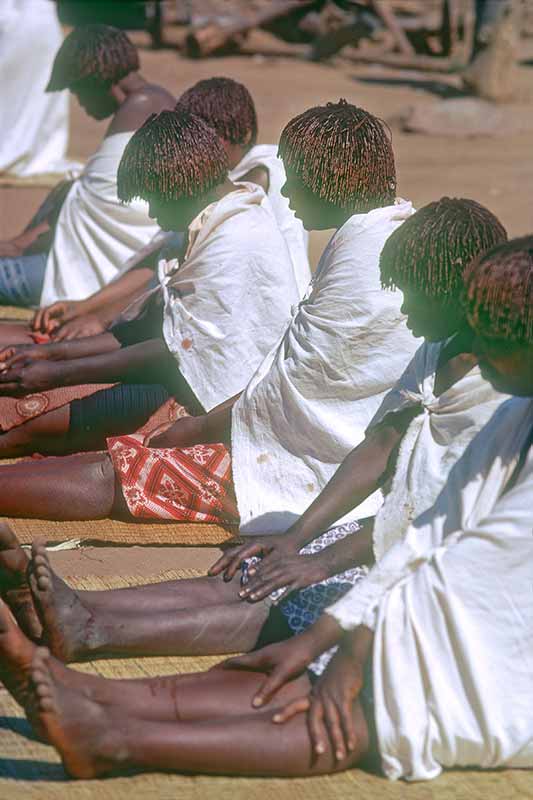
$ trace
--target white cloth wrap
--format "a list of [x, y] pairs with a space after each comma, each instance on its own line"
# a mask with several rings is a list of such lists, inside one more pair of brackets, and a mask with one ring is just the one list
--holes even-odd
[[[363, 624], [375, 630], [373, 675], [376, 725], [383, 768], [388, 778], [431, 779], [445, 767], [470, 765], [491, 768], [504, 766], [533, 767], [533, 717], [531, 707], [533, 664], [533, 450], [530, 446], [533, 423], [533, 400], [514, 398], [502, 404], [456, 464], [435, 504], [410, 527], [403, 541], [396, 543], [362, 581], [328, 610], [345, 630]], [[525, 461], [512, 488], [504, 492], [519, 465], [521, 453], [529, 446]]]
[[132, 131], [107, 136], [88, 162], [82, 174], [74, 183], [63, 204], [56, 227], [53, 244], [48, 256], [41, 301], [41, 307], [63, 299], [80, 300], [92, 295], [125, 271], [128, 260], [150, 241], [160, 229], [148, 215], [148, 205], [139, 199], [125, 205], [117, 198], [117, 169], [126, 145], [133, 135]]
[[[254, 375], [244, 394], [234, 406], [232, 418], [232, 468], [242, 530], [248, 533], [284, 531], [310, 505], [336, 471], [345, 457], [361, 440], [384, 395], [400, 377], [417, 347], [417, 343], [408, 330], [400, 310], [401, 293], [381, 289], [378, 263], [381, 250], [388, 236], [414, 212], [410, 202], [399, 201], [394, 205], [351, 217], [333, 237], [325, 250], [306, 296], [296, 309], [289, 327]], [[381, 501], [378, 492], [349, 514], [347, 521], [375, 513]]]
[[68, 92], [45, 93], [55, 55], [62, 42], [62, 35], [54, 3], [49, 0], [3, 0], [0, 4], [0, 102], [2, 122], [2, 136], [0, 140], [0, 171], [23, 177], [46, 173], [66, 173], [74, 165], [65, 160], [68, 136]]
[[262, 144], [253, 146], [244, 156], [238, 164], [229, 174], [230, 180], [237, 181], [254, 168], [263, 167], [268, 171], [269, 179], [269, 186], [267, 194], [278, 225], [287, 245], [293, 266], [296, 281], [300, 298], [304, 295], [308, 287], [311, 277], [308, 255], [308, 247], [309, 237], [300, 220], [296, 218], [289, 206], [289, 201], [280, 193], [286, 179], [285, 169], [282, 160], [277, 157], [277, 145]]
[[436, 343], [424, 343], [418, 350], [397, 384], [387, 395], [370, 425], [369, 430], [382, 422], [388, 414], [398, 412], [413, 406], [421, 406], [421, 412], [412, 420], [401, 441], [394, 473], [383, 503], [376, 516], [373, 532], [374, 557], [379, 561], [392, 544], [401, 538], [413, 520], [434, 503], [451, 469], [474, 437], [508, 396], [498, 392], [484, 379], [477, 365], [439, 396], [435, 396], [435, 379], [440, 355], [446, 343]]
[[255, 184], [241, 183], [238, 188], [204, 210], [191, 224], [189, 231], [189, 248], [183, 263], [179, 266], [176, 259], [160, 263], [160, 280], [163, 287], [165, 305], [163, 331], [168, 348], [177, 360], [180, 370], [204, 408], [208, 410], [244, 389], [256, 369], [286, 327], [292, 306], [299, 298], [287, 248], [276, 222], [264, 191]]

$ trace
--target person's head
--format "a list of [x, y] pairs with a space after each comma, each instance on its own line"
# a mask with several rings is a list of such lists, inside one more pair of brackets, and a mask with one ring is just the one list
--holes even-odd
[[257, 142], [257, 118], [253, 99], [244, 85], [228, 78], [216, 77], [199, 81], [180, 96], [175, 109], [183, 109], [200, 117], [216, 132], [222, 141], [227, 152], [230, 168], [235, 167], [248, 150]]
[[107, 25], [94, 24], [75, 28], [64, 40], [55, 57], [51, 75], [46, 91], [53, 92], [68, 89], [73, 93], [89, 116], [99, 120], [111, 116], [117, 109], [119, 105], [116, 95], [116, 85], [129, 74], [139, 69], [139, 62], [137, 50], [123, 31]]
[[470, 265], [466, 272], [464, 301], [468, 321], [475, 334], [474, 347], [483, 376], [499, 391], [522, 396], [533, 396], [533, 236], [527, 236], [496, 246]]
[[202, 119], [183, 110], [174, 110], [152, 115], [134, 134], [125, 149], [117, 171], [117, 192], [119, 199], [128, 202], [135, 198], [141, 198], [149, 203], [149, 214], [163, 230], [183, 231], [200, 211], [215, 198], [214, 190], [226, 180], [228, 168], [227, 155], [218, 136]]
[[396, 229], [386, 241], [380, 257], [381, 282], [384, 288], [400, 288], [404, 297], [402, 310], [407, 316], [407, 324], [415, 336], [421, 336], [430, 341], [440, 341], [467, 327], [466, 315], [462, 303], [464, 271], [470, 262], [497, 244], [507, 240], [506, 231], [498, 220], [488, 209], [474, 201], [465, 199], [452, 199], [446, 197], [423, 207]]
[[340, 227], [353, 213], [365, 213], [373, 209], [392, 204], [396, 194], [396, 177], [394, 157], [389, 132], [380, 120], [365, 110], [342, 101], [312, 108], [292, 119], [282, 131], [279, 144], [279, 155], [283, 160], [287, 176], [282, 192], [289, 200], [290, 206], [309, 231]]

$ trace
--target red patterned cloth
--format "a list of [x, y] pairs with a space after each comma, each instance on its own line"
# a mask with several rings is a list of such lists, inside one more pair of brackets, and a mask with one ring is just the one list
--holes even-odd
[[183, 449], [173, 448], [156, 449], [143, 446], [143, 434], [134, 434], [129, 436], [112, 437], [107, 440], [109, 452], [129, 511], [135, 517], [189, 521], [197, 522], [232, 523], [238, 522], [238, 515], [231, 474], [231, 455], [223, 444], [197, 445]]

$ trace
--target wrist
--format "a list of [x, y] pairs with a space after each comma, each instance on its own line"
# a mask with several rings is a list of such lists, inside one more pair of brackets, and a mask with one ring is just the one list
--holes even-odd
[[342, 638], [344, 632], [336, 620], [328, 614], [324, 612], [313, 625], [301, 634], [304, 645], [307, 647], [310, 661], [312, 661], [324, 652], [337, 644]]

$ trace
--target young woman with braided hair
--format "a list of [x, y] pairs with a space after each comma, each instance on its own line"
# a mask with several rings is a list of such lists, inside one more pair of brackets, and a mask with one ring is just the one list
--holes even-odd
[[[213, 575], [224, 573], [225, 581], [214, 578], [172, 582], [133, 591], [146, 605], [135, 602], [136, 619], [125, 627], [123, 615], [131, 601], [131, 592], [78, 593], [78, 600], [64, 585], [47, 610], [47, 635], [54, 654], [67, 660], [94, 654], [93, 643], [100, 650], [136, 653], [163, 647], [166, 652], [215, 652], [252, 648], [256, 643], [297, 633], [318, 617], [323, 609], [365, 576], [364, 566], [381, 556], [407, 529], [412, 519], [431, 506], [445, 482], [448, 472], [504, 398], [482, 378], [471, 350], [471, 336], [460, 301], [465, 267], [495, 243], [505, 240], [505, 230], [489, 211], [473, 201], [444, 198], [418, 211], [389, 237], [381, 255], [382, 282], [402, 286], [409, 327], [427, 338], [394, 388], [387, 394], [362, 443], [347, 456], [325, 489], [284, 534], [251, 537], [246, 544], [229, 550], [211, 571]], [[331, 528], [337, 519], [356, 508], [371, 492], [380, 487], [387, 490], [385, 504], [359, 529], [359, 524]], [[106, 631], [107, 643], [97, 636], [91, 646], [83, 630], [87, 612], [93, 621], [93, 631]], [[157, 614], [166, 619], [164, 640], [153, 625]], [[173, 608], [180, 608], [180, 614], [171, 624], [166, 617]], [[263, 555], [260, 564], [245, 560]], [[324, 669], [326, 657], [312, 669]]]
[[[10, 357], [0, 378], [5, 394], [40, 392], [57, 387], [99, 382], [135, 384], [130, 405], [121, 402], [125, 387], [111, 387], [54, 412], [51, 448], [61, 452], [101, 448], [107, 435], [134, 431], [170, 396], [193, 411], [208, 410], [243, 388], [284, 327], [298, 295], [288, 252], [262, 189], [253, 184], [232, 184], [227, 177], [227, 155], [217, 135], [204, 121], [181, 108], [150, 117], [128, 142], [118, 169], [118, 195], [126, 203], [139, 196], [148, 202], [150, 215], [166, 231], [188, 229], [187, 248], [178, 261], [172, 255], [162, 262], [161, 287], [146, 304], [138, 320], [117, 324], [107, 333], [70, 342], [24, 349]], [[16, 429], [2, 437], [3, 447], [23, 448], [28, 445]]]
[[[285, 181], [283, 162], [277, 158], [277, 145], [257, 145], [257, 117], [253, 99], [244, 85], [226, 77], [216, 77], [197, 82], [179, 97], [178, 107], [196, 115], [205, 121], [220, 137], [228, 158], [230, 180], [256, 183], [264, 189], [289, 250], [300, 295], [306, 290], [311, 277], [307, 253], [308, 237], [300, 221], [294, 216], [280, 190]], [[133, 291], [141, 287], [141, 292], [152, 279], [162, 245], [180, 246], [184, 234], [165, 234], [159, 231], [152, 243], [131, 260], [125, 273], [111, 284], [83, 301], [59, 301], [39, 310], [34, 318], [33, 327], [35, 331], [52, 335], [55, 342], [102, 333], [131, 300]], [[146, 266], [140, 265], [143, 258]]]
[[[364, 580], [333, 606], [306, 633], [203, 673], [144, 680], [108, 680], [72, 671], [24, 636], [4, 605], [0, 605], [0, 644], [3, 683], [24, 708], [37, 733], [57, 749], [70, 776], [88, 779], [130, 768], [238, 775], [307, 776], [370, 765], [392, 779], [428, 780], [450, 767], [533, 768], [533, 725], [530, 709], [533, 596], [531, 592], [533, 457], [533, 237], [497, 246], [468, 266], [466, 277], [466, 310], [483, 374], [500, 390], [521, 395], [503, 403], [453, 468], [436, 503], [410, 526], [403, 541], [397, 542]], [[32, 575], [36, 594], [49, 592], [52, 578], [43, 548], [35, 547]], [[315, 657], [339, 641], [342, 646], [314, 686], [305, 672]]]
[[[307, 227], [339, 228], [325, 252], [304, 302], [292, 308], [293, 317], [279, 346], [272, 349], [234, 410], [240, 409], [236, 436], [232, 436], [233, 472], [242, 524], [255, 518], [263, 529], [284, 530], [321, 490], [345, 456], [361, 439], [384, 394], [401, 374], [416, 347], [400, 311], [401, 293], [381, 291], [378, 258], [386, 238], [413, 213], [411, 203], [394, 200], [394, 159], [388, 133], [372, 114], [342, 102], [312, 109], [289, 123], [282, 136], [280, 154], [303, 118], [310, 128], [306, 137], [298, 130], [296, 138], [314, 166], [318, 150], [323, 149], [322, 187], [315, 186], [316, 171], [298, 176], [299, 165], [292, 169], [292, 155], [288, 158], [286, 192], [296, 213]], [[205, 416], [165, 433], [164, 449], [147, 448], [138, 437], [119, 437], [108, 443], [121, 488], [116, 494], [120, 506], [120, 497], [137, 498], [128, 510], [135, 516], [149, 515], [168, 519], [197, 517], [198, 511], [210, 505], [209, 516], [235, 520], [236, 510], [232, 481], [209, 475], [210, 496], [204, 492], [202, 480], [184, 486], [182, 479], [182, 441], [185, 431], [191, 444], [228, 442], [234, 399], [208, 418], [209, 431], [204, 430]], [[129, 197], [134, 184], [150, 196], [153, 181], [152, 166], [161, 162], [156, 148], [134, 148], [139, 155], [132, 160], [133, 144], [148, 138], [146, 126], [134, 135], [125, 155], [129, 170], [118, 172], [122, 196]], [[178, 312], [165, 336], [172, 351], [179, 354], [180, 370], [201, 362], [197, 357], [206, 330], [192, 337], [184, 328]], [[32, 371], [64, 377], [64, 363], [39, 361], [10, 368], [0, 379], [11, 390]], [[102, 483], [91, 481], [102, 505], [98, 515], [107, 516], [114, 502], [114, 484], [108, 456], [96, 458], [105, 468]], [[236, 395], [246, 384], [237, 385], [238, 368], [203, 387], [211, 400], [226, 389], [220, 400]], [[142, 476], [168, 474], [176, 491], [172, 494], [156, 480], [141, 486], [123, 458], [128, 453], [145, 464]], [[64, 486], [85, 493], [87, 480], [71, 481], [78, 473], [69, 467], [70, 460], [60, 467], [72, 478]], [[251, 452], [260, 446], [261, 433], [254, 429], [255, 423], [268, 426], [263, 445], [273, 454], [272, 460]], [[69, 362], [77, 380], [86, 380], [95, 374], [78, 360]], [[270, 469], [274, 465], [297, 476], [294, 486], [289, 486]], [[66, 513], [63, 503], [39, 510], [52, 516]], [[263, 259], [275, 244], [263, 244], [255, 256]], [[90, 501], [85, 512], [79, 506], [79, 514], [93, 516], [97, 507]], [[287, 276], [274, 288], [269, 282], [268, 292], [283, 292]], [[246, 459], [252, 460], [251, 474], [236, 477], [236, 469], [247, 471]], [[350, 312], [339, 319], [340, 298]], [[173, 171], [169, 171], [160, 190], [165, 193]], [[183, 303], [197, 302], [190, 292], [183, 295]], [[181, 299], [172, 293], [169, 312]], [[200, 399], [205, 408], [210, 409], [218, 403]], [[322, 199], [321, 194], [328, 186], [332, 199]], [[245, 318], [250, 301], [243, 302], [241, 313]], [[271, 323], [265, 323], [265, 330], [277, 335]], [[310, 453], [306, 444], [310, 436], [315, 445]], [[265, 234], [250, 228], [250, 238]], [[320, 132], [326, 125], [330, 144]], [[253, 297], [269, 296], [256, 288]], [[24, 503], [25, 513], [30, 513], [32, 502]], [[247, 365], [249, 355], [242, 354], [242, 364]], [[349, 177], [342, 172], [351, 163]], [[280, 309], [291, 293], [287, 290]], [[366, 331], [373, 327], [372, 341]], [[255, 338], [249, 337], [250, 352]], [[194, 376], [186, 374], [189, 385]], [[342, 149], [342, 165], [337, 154]]]
[[[61, 209], [54, 208], [50, 215], [57, 219], [52, 230], [47, 218], [12, 241], [0, 262], [0, 301], [4, 304], [27, 306], [46, 305], [57, 299], [82, 299], [115, 278], [127, 260], [153, 237], [157, 229], [149, 217], [145, 203], [136, 203], [127, 207], [121, 204], [116, 192], [116, 170], [125, 147], [134, 132], [149, 115], [174, 106], [175, 98], [161, 86], [147, 82], [139, 72], [138, 52], [124, 32], [106, 25], [88, 25], [74, 30], [65, 38], [56, 56], [47, 90], [52, 92], [70, 89], [89, 116], [99, 120], [111, 118], [103, 141], [62, 201]], [[17, 331], [4, 329], [3, 337], [16, 335]]]

